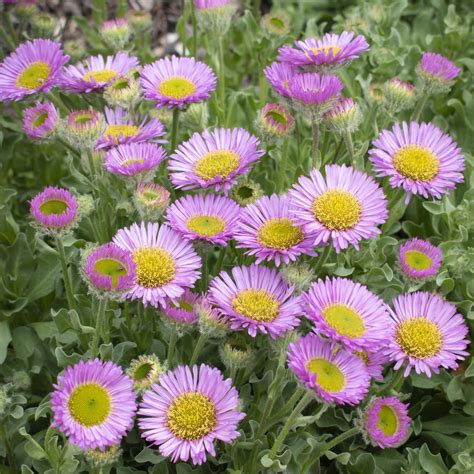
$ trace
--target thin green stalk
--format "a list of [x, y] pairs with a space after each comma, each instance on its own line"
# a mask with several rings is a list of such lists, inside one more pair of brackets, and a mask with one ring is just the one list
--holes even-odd
[[306, 406], [314, 399], [314, 395], [309, 391], [307, 391], [300, 400], [289, 416], [287, 420], [270, 451], [268, 456], [271, 460], [275, 457], [279, 450], [279, 449], [286, 438], [296, 419]]
[[56, 237], [55, 242], [56, 240], [56, 246], [58, 251], [60, 262], [62, 270], [63, 278], [69, 309], [75, 310], [76, 308], [72, 286], [71, 280], [67, 265], [65, 252], [64, 248], [63, 243], [60, 237]]
[[300, 388], [298, 388], [293, 394], [292, 396], [280, 411], [276, 413], [270, 418], [268, 422], [269, 424], [270, 425], [277, 421], [281, 420], [290, 410], [292, 410], [295, 405], [295, 403], [299, 400], [303, 393], [304, 389]]
[[10, 36], [1, 25], [0, 28], [0, 33], [3, 38], [5, 41], [10, 51], [12, 51], [16, 49], [16, 45], [15, 44], [12, 40]]
[[199, 355], [207, 340], [207, 337], [203, 334], [201, 332], [194, 348], [194, 350], [189, 365], [192, 366], [197, 362]]
[[319, 134], [319, 125], [316, 120], [313, 119], [312, 124], [312, 150], [311, 154], [312, 158], [312, 167], [318, 170], [320, 169], [321, 165], [321, 161], [319, 156], [318, 156]]
[[377, 393], [378, 396], [389, 393], [392, 389], [397, 388], [398, 391], [402, 388], [404, 380], [404, 368], [403, 364], [393, 376], [390, 382], [386, 385], [381, 387], [379, 391]]
[[179, 122], [179, 113], [180, 111], [178, 107], [173, 108], [172, 120], [172, 124], [171, 145], [171, 152], [175, 151], [177, 144], [177, 134]]
[[281, 148], [281, 154], [279, 162], [279, 169], [277, 181], [277, 190], [282, 193], [285, 189], [286, 182], [286, 178], [288, 173], [288, 156], [289, 140], [284, 138]]
[[354, 147], [353, 144], [352, 136], [350, 132], [346, 131], [343, 137], [345, 142], [349, 157], [350, 164], [355, 168], [357, 168], [357, 165], [355, 161]]
[[429, 97], [428, 93], [424, 92], [420, 98], [420, 99], [417, 104], [412, 115], [412, 121], [418, 121], [420, 117], [424, 107], [426, 104]]
[[96, 176], [96, 172], [93, 154], [91, 149], [87, 149], [87, 158], [89, 167], [89, 171], [92, 183], [94, 180]]
[[70, 112], [68, 108], [64, 103], [60, 97], [52, 92], [48, 92], [44, 94], [51, 102], [59, 108], [62, 113], [67, 114]]
[[219, 66], [218, 70], [219, 102], [219, 106], [221, 117], [220, 123], [223, 124], [225, 123], [225, 110], [226, 106], [225, 95], [225, 71], [224, 50], [224, 46], [223, 35], [219, 35], [218, 40], [218, 44]]
[[18, 472], [17, 469], [14, 451], [7, 433], [5, 423], [1, 422], [3, 423], [0, 423], [0, 433], [2, 436], [4, 440], [6, 448], [7, 454], [8, 465], [9, 465], [11, 472]]
[[191, 0], [191, 12], [192, 32], [191, 53], [192, 57], [196, 57], [197, 53], [197, 22], [196, 15], [195, 0]]
[[308, 471], [311, 466], [319, 459], [321, 458], [324, 453], [330, 450], [345, 440], [358, 434], [360, 431], [359, 427], [355, 427], [342, 433], [336, 437], [329, 441], [316, 451], [315, 455], [309, 458], [303, 466], [300, 472], [303, 474]]
[[318, 258], [316, 264], [314, 268], [314, 272], [317, 276], [322, 267], [326, 262], [330, 254], [331, 250], [331, 245], [328, 244], [324, 249], [322, 253]]
[[[259, 108], [263, 108], [266, 102], [267, 95], [268, 91], [268, 81], [265, 76], [265, 75], [261, 74], [260, 76], [259, 83]], [[262, 69], [264, 68], [262, 65]]]
[[388, 206], [389, 216], [387, 220], [383, 225], [382, 230], [383, 233], [387, 232], [393, 225], [396, 222], [402, 217], [406, 207], [404, 203], [405, 199], [405, 192], [402, 186], [398, 188], [392, 190], [392, 193], [389, 199]]
[[99, 352], [99, 346], [100, 340], [103, 335], [105, 325], [104, 323], [106, 307], [107, 307], [107, 299], [105, 298], [99, 300], [99, 307], [97, 312], [95, 332], [93, 338], [91, 346], [91, 359], [95, 359]]
[[209, 268], [208, 261], [210, 257], [210, 253], [205, 250], [202, 253], [201, 284], [201, 288], [203, 292], [206, 292], [208, 288], [209, 282]]
[[214, 269], [213, 274], [216, 275], [222, 270], [223, 262], [225, 257], [227, 246], [222, 246], [219, 253], [218, 258], [215, 265]]
[[336, 163], [336, 161], [339, 155], [339, 153], [342, 147], [342, 144], [344, 140], [345, 139], [341, 138], [335, 150], [334, 154], [332, 158], [331, 163]]
[[6, 25], [9, 34], [12, 41], [15, 45], [15, 48], [19, 43], [19, 42], [17, 34], [13, 26], [9, 13], [5, 10], [2, 14], [3, 20], [3, 24]]
[[176, 331], [172, 331], [170, 335], [170, 341], [169, 339], [167, 358], [168, 364], [171, 368], [174, 355], [177, 340], [177, 336]]
[[325, 131], [323, 138], [321, 153], [321, 158], [322, 164], [325, 160], [325, 157], [327, 152], [327, 148], [329, 143], [329, 139], [330, 133], [327, 131]]

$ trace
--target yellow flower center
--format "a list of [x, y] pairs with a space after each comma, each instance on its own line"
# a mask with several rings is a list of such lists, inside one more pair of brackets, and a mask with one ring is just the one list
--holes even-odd
[[414, 317], [399, 323], [396, 332], [395, 339], [397, 343], [407, 355], [422, 359], [431, 357], [437, 354], [442, 347], [443, 337], [438, 325], [424, 317]]
[[439, 161], [435, 154], [428, 148], [415, 145], [409, 145], [398, 150], [393, 159], [393, 165], [398, 172], [405, 177], [418, 181], [428, 181], [432, 179], [437, 175], [439, 168]]
[[46, 201], [39, 206], [41, 212], [46, 215], [52, 215], [50, 214], [58, 215], [63, 213], [67, 210], [68, 206], [66, 202], [62, 200], [51, 199], [51, 200]]
[[364, 322], [360, 315], [350, 307], [343, 304], [332, 304], [323, 309], [322, 313], [325, 320], [329, 326], [336, 330], [338, 334], [351, 338], [361, 337], [365, 332], [365, 327]]
[[225, 230], [225, 221], [217, 216], [201, 215], [197, 215], [190, 218], [187, 222], [187, 226], [190, 231], [194, 232], [199, 235], [204, 236], [211, 237]]
[[311, 48], [311, 52], [315, 55], [317, 55], [323, 52], [324, 56], [329, 56], [330, 52], [332, 53], [332, 57], [333, 57], [343, 48], [341, 48], [337, 46], [321, 46], [323, 47], [315, 48]]
[[167, 413], [167, 425], [169, 429], [174, 435], [182, 440], [186, 440], [190, 441], [199, 439], [215, 429], [217, 422], [216, 410], [214, 405], [208, 397], [201, 393], [197, 392], [188, 392], [178, 395], [172, 402]]
[[329, 230], [343, 231], [353, 228], [360, 220], [362, 212], [362, 208], [358, 199], [350, 192], [343, 190], [334, 189], [325, 192], [316, 198], [313, 204], [312, 208], [315, 218]]
[[29, 90], [33, 90], [43, 85], [47, 81], [50, 76], [51, 72], [51, 68], [49, 64], [41, 61], [37, 61], [30, 64], [22, 71], [18, 77], [16, 82], [16, 86]]
[[166, 97], [176, 99], [182, 99], [187, 97], [195, 92], [196, 88], [195, 84], [190, 80], [186, 78], [176, 76], [178, 77], [172, 77], [164, 80], [159, 84], [158, 89], [159, 93]]
[[345, 387], [345, 378], [342, 372], [334, 363], [322, 358], [313, 358], [307, 363], [306, 368], [312, 375], [317, 374], [316, 383], [325, 391], [330, 393], [339, 392]]
[[48, 117], [48, 113], [46, 112], [44, 112], [39, 115], [33, 120], [32, 125], [34, 127], [38, 127], [44, 124]]
[[390, 407], [386, 405], [382, 405], [378, 414], [378, 420], [377, 427], [387, 436], [392, 436], [397, 432], [398, 428], [398, 419], [396, 414], [394, 410]]
[[428, 269], [432, 266], [432, 261], [430, 257], [424, 253], [419, 251], [414, 250], [410, 250], [405, 252], [405, 262], [409, 267], [418, 271]]
[[137, 126], [130, 125], [126, 124], [117, 124], [113, 125], [108, 125], [104, 133], [104, 137], [112, 138], [117, 143], [120, 137], [128, 137], [137, 135], [140, 130]]
[[99, 425], [105, 421], [110, 414], [112, 406], [110, 396], [106, 389], [95, 383], [84, 383], [75, 388], [70, 395], [68, 402], [69, 411], [73, 419], [80, 425], [88, 427]]
[[257, 239], [259, 243], [269, 248], [282, 250], [287, 249], [300, 243], [303, 239], [303, 234], [300, 227], [294, 225], [290, 218], [273, 218], [264, 223], [260, 228], [257, 235]]
[[94, 81], [98, 83], [105, 83], [109, 82], [119, 74], [115, 71], [110, 69], [102, 69], [104, 70], [90, 71], [83, 75], [83, 80], [90, 82]]
[[144, 159], [140, 159], [136, 158], [138, 159], [134, 159], [124, 160], [125, 161], [121, 162], [121, 166], [128, 168], [134, 164], [143, 164]]
[[364, 363], [366, 365], [368, 365], [369, 361], [369, 358], [367, 354], [363, 351], [353, 351], [353, 354], [357, 355]]
[[280, 305], [277, 299], [273, 295], [262, 289], [250, 289], [239, 292], [232, 301], [232, 308], [238, 313], [246, 317], [259, 322], [269, 322], [274, 320], [278, 316], [280, 309]]
[[133, 259], [136, 265], [136, 278], [139, 285], [146, 288], [156, 288], [164, 286], [172, 280], [175, 274], [175, 264], [173, 259], [169, 253], [162, 248], [144, 247], [138, 249], [133, 252]]
[[194, 170], [195, 174], [204, 180], [207, 181], [211, 180], [217, 177], [225, 178], [238, 168], [240, 162], [240, 158], [238, 154], [232, 151], [226, 150], [217, 150], [206, 153], [196, 162]]
[[94, 270], [99, 273], [112, 279], [112, 287], [116, 288], [114, 287], [117, 285], [119, 277], [127, 275], [127, 269], [123, 266], [121, 262], [115, 259], [111, 258], [103, 258], [96, 261], [94, 265]]

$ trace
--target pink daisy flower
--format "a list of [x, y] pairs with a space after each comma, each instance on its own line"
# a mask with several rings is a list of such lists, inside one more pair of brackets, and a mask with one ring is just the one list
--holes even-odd
[[59, 114], [54, 106], [50, 101], [43, 104], [39, 103], [26, 109], [23, 114], [23, 125], [26, 135], [33, 140], [44, 140], [51, 136], [57, 129], [59, 122]]
[[404, 274], [410, 278], [428, 278], [437, 275], [442, 263], [442, 253], [440, 248], [432, 245], [427, 241], [415, 238], [407, 241], [400, 247], [399, 256], [399, 262]]
[[290, 97], [289, 82], [294, 76], [298, 74], [298, 68], [288, 63], [283, 63], [273, 62], [271, 65], [264, 69], [264, 73], [268, 81], [276, 92], [282, 96], [288, 98]]
[[202, 299], [201, 296], [186, 289], [181, 297], [174, 301], [170, 300], [162, 310], [162, 314], [171, 322], [178, 324], [192, 325], [198, 321], [197, 306], [201, 303]]

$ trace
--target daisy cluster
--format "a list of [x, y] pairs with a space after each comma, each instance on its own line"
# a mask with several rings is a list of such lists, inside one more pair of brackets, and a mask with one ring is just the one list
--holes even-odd
[[[266, 354], [255, 347], [279, 347], [280, 369], [268, 391], [272, 409], [281, 374], [295, 382], [306, 403], [295, 404], [301, 411], [308, 405], [358, 407], [357, 430], [367, 442], [380, 448], [397, 447], [411, 435], [409, 405], [401, 394], [404, 380], [414, 372], [430, 377], [442, 369], [455, 369], [468, 356], [468, 324], [454, 305], [426, 286], [439, 274], [444, 260], [441, 248], [417, 237], [399, 244], [395, 265], [407, 287], [386, 302], [364, 277], [331, 272], [328, 261], [341, 262], [378, 240], [387, 230], [397, 195], [402, 206], [412, 199], [440, 199], [463, 181], [464, 155], [455, 140], [437, 125], [413, 120], [395, 123], [375, 136], [368, 149], [368, 161], [354, 159], [349, 163], [313, 160], [311, 166], [299, 162], [301, 173], [295, 177], [282, 158], [298, 122], [312, 125], [313, 158], [318, 156], [318, 125], [344, 139], [350, 155], [354, 154], [350, 134], [356, 131], [364, 117], [354, 97], [346, 97], [342, 71], [370, 50], [366, 37], [351, 32], [298, 40], [275, 51], [276, 60], [263, 70], [279, 103], [266, 103], [256, 118], [262, 137], [255, 135], [252, 127], [230, 127], [228, 121], [219, 119], [215, 126], [185, 131], [186, 120], [200, 108], [212, 103], [221, 115], [227, 102], [217, 99], [225, 83], [224, 62], [216, 68], [193, 56], [167, 56], [143, 65], [133, 53], [122, 51], [131, 38], [131, 25], [147, 29], [145, 18], [114, 19], [101, 23], [100, 34], [107, 46], [121, 50], [109, 55], [94, 55], [73, 65], [60, 43], [48, 39], [31, 39], [21, 44], [0, 63], [0, 102], [21, 104], [26, 137], [41, 145], [65, 146], [75, 163], [71, 179], [81, 176], [68, 190], [52, 183], [29, 200], [32, 223], [57, 248], [69, 309], [81, 315], [80, 301], [70, 289], [83, 283], [71, 282], [73, 233], [90, 227], [95, 239], [77, 245], [83, 247], [78, 269], [96, 308], [87, 329], [94, 336], [79, 360], [58, 375], [51, 394], [52, 423], [68, 440], [94, 459], [100, 453], [120, 454], [119, 445], [136, 424], [143, 440], [173, 462], [204, 463], [244, 434], [244, 417], [255, 411], [244, 371]], [[106, 351], [112, 337], [118, 337], [122, 309], [130, 319], [130, 307], [167, 349], [158, 357], [157, 345], [135, 340], [142, 353], [125, 368]], [[425, 97], [450, 89], [461, 70], [441, 54], [423, 53], [416, 71]], [[197, 20], [223, 39], [238, 8], [231, 0], [193, 1]], [[414, 106], [416, 93], [414, 85], [395, 78], [382, 87], [392, 113]], [[268, 149], [276, 143], [282, 157], [275, 191], [265, 194], [251, 179], [270, 160]], [[216, 344], [229, 374], [206, 363], [196, 363], [208, 347]], [[264, 418], [255, 433], [246, 432], [247, 444], [259, 444], [267, 433]], [[271, 461], [292, 425], [285, 424], [268, 455]], [[96, 203], [92, 213], [82, 195], [86, 188]], [[102, 206], [101, 196], [119, 196], [113, 206]], [[178, 358], [174, 347], [180, 343], [183, 350]], [[133, 335], [132, 323], [128, 321], [128, 334]]]

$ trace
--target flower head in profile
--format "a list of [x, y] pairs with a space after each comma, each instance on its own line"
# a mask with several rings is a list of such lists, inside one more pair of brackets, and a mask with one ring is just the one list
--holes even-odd
[[314, 331], [318, 334], [324, 335], [350, 349], [355, 350], [372, 350], [378, 347], [386, 340], [391, 322], [385, 302], [369, 291], [367, 287], [346, 278], [328, 278], [324, 280], [319, 280], [312, 285], [308, 292], [302, 296], [306, 309], [305, 313], [314, 325]]
[[99, 150], [114, 147], [120, 144], [143, 143], [143, 142], [152, 143], [164, 143], [167, 141], [160, 138], [165, 134], [164, 126], [159, 119], [155, 118], [149, 120], [145, 118], [141, 123], [136, 121], [137, 117], [130, 117], [128, 113], [120, 107], [113, 109], [105, 107], [106, 126], [102, 136], [98, 139], [96, 147]]
[[290, 134], [294, 127], [294, 118], [284, 105], [281, 104], [267, 103], [260, 112], [257, 119], [257, 124], [264, 134], [269, 138], [278, 138], [286, 136]]
[[335, 133], [342, 135], [348, 132], [351, 133], [355, 132], [358, 128], [363, 118], [359, 105], [351, 98], [341, 98], [332, 105], [331, 108], [324, 113], [324, 122], [325, 126]]
[[229, 444], [239, 436], [237, 429], [238, 424], [246, 415], [239, 410], [238, 391], [233, 387], [231, 379], [225, 379], [219, 370], [203, 364], [190, 368], [182, 365], [161, 375], [159, 381], [151, 389], [144, 393], [138, 412], [138, 424], [144, 438], [149, 442], [159, 447], [160, 454], [171, 459], [175, 463], [179, 461], [187, 462], [190, 458], [194, 465], [206, 462], [207, 453], [215, 457], [215, 441], [219, 440]]
[[214, 34], [222, 35], [226, 33], [230, 26], [234, 14], [237, 10], [238, 4], [237, 0], [195, 0], [196, 14], [199, 26], [204, 31], [210, 31]]
[[119, 76], [126, 76], [140, 66], [137, 57], [131, 56], [124, 52], [120, 52], [112, 56], [104, 57], [100, 55], [88, 58], [84, 63], [80, 63], [76, 66], [72, 65], [65, 67], [58, 83], [59, 87], [68, 92], [77, 93], [88, 93], [93, 91], [102, 89]]
[[363, 431], [367, 439], [373, 444], [383, 449], [396, 447], [405, 442], [408, 437], [410, 428], [411, 420], [408, 414], [408, 404], [402, 403], [397, 397], [389, 396], [390, 397], [374, 398], [365, 409], [363, 415]]
[[196, 133], [187, 141], [181, 144], [168, 162], [172, 182], [177, 188], [186, 190], [212, 187], [217, 191], [223, 190], [226, 194], [231, 186], [237, 183], [237, 177], [248, 172], [254, 162], [258, 160], [265, 152], [259, 148], [260, 141], [244, 129], [238, 128], [232, 129], [221, 128], [211, 131], [205, 131], [201, 134]]
[[442, 253], [440, 248], [432, 245], [430, 242], [416, 238], [407, 241], [400, 247], [399, 256], [399, 262], [402, 270], [405, 275], [410, 278], [427, 278], [436, 276], [441, 266], [442, 260]]
[[88, 284], [94, 292], [106, 293], [108, 297], [115, 295], [117, 296], [133, 287], [135, 283], [135, 264], [129, 251], [124, 250], [112, 243], [108, 243], [98, 247], [91, 251], [86, 257], [83, 269], [84, 276]]
[[264, 69], [264, 73], [268, 81], [274, 90], [280, 95], [286, 98], [290, 98], [289, 82], [294, 76], [298, 74], [298, 69], [297, 67], [287, 63], [283, 63], [273, 62], [271, 65]]
[[290, 20], [287, 14], [283, 11], [277, 11], [273, 12], [270, 12], [262, 16], [261, 23], [263, 28], [270, 36], [279, 37], [286, 37], [290, 32]]
[[417, 73], [422, 83], [422, 87], [428, 92], [447, 92], [451, 88], [460, 72], [462, 70], [446, 57], [436, 53], [430, 52], [424, 52], [417, 68]]
[[133, 388], [132, 380], [124, 374], [121, 368], [110, 361], [106, 362], [96, 359], [87, 361], [81, 361], [76, 365], [68, 367], [62, 375], [58, 376], [58, 381], [51, 396], [52, 409], [54, 418], [52, 426], [57, 427], [63, 434], [67, 436], [70, 443], [76, 445], [83, 450], [94, 449], [100, 449], [120, 443], [121, 440], [133, 426], [136, 409], [136, 398]]
[[157, 102], [158, 107], [182, 107], [191, 103], [199, 102], [210, 97], [210, 93], [214, 91], [216, 87], [216, 77], [211, 68], [204, 63], [195, 60], [194, 58], [173, 56], [166, 57], [145, 66], [140, 72], [141, 84], [146, 99], [153, 100]]
[[257, 257], [257, 265], [263, 261], [274, 261], [278, 267], [282, 262], [286, 264], [296, 261], [299, 256], [303, 254], [315, 256], [313, 245], [314, 237], [306, 233], [302, 226], [298, 225], [291, 214], [290, 202], [288, 196], [274, 194], [269, 197], [264, 195], [254, 203], [249, 205], [241, 212], [239, 221], [234, 236], [239, 248], [245, 248], [247, 255], [253, 255]]
[[325, 170], [326, 174], [325, 178], [319, 170], [313, 169], [310, 173], [310, 177], [302, 176], [289, 192], [292, 203], [292, 211], [298, 223], [302, 224], [308, 232], [315, 236], [314, 245], [323, 245], [331, 243], [337, 252], [347, 248], [351, 243], [358, 250], [360, 240], [372, 238], [381, 232], [378, 226], [384, 223], [387, 217], [387, 201], [382, 189], [371, 176], [365, 173], [344, 165], [328, 165]]
[[46, 39], [35, 39], [21, 44], [16, 50], [6, 57], [0, 65], [0, 102], [16, 100], [20, 100], [28, 96], [42, 91], [47, 92], [57, 83], [62, 67], [69, 60], [69, 56], [65, 55], [59, 43]]
[[72, 193], [65, 189], [56, 187], [46, 187], [43, 191], [35, 196], [30, 202], [30, 206], [32, 215], [40, 229], [47, 233], [54, 233], [68, 231], [77, 223], [78, 217], [78, 205], [76, 197]]
[[116, 19], [107, 20], [102, 23], [99, 28], [99, 32], [102, 38], [108, 45], [114, 49], [123, 49], [130, 39], [132, 32], [128, 20], [125, 18], [114, 18]]
[[116, 107], [120, 107], [127, 109], [135, 107], [142, 98], [142, 91], [138, 79], [133, 75], [125, 77], [119, 76], [112, 80], [104, 89], [103, 96], [109, 106], [113, 108]]
[[227, 242], [232, 238], [235, 227], [239, 219], [240, 211], [240, 207], [233, 201], [227, 197], [210, 194], [206, 195], [187, 195], [174, 202], [167, 210], [166, 220], [170, 226], [183, 236], [186, 240], [198, 240], [210, 243], [216, 245], [227, 245]]
[[82, 150], [84, 150], [92, 148], [97, 140], [103, 132], [105, 126], [104, 119], [102, 114], [90, 108], [83, 110], [77, 110], [72, 112], [65, 118], [61, 122], [59, 133], [62, 138], [73, 147]]
[[168, 301], [166, 305], [162, 310], [162, 313], [167, 323], [171, 323], [173, 330], [178, 330], [178, 332], [185, 326], [195, 325], [198, 321], [197, 308], [202, 299], [199, 294], [193, 293], [187, 288], [182, 295], [177, 299], [173, 301]]
[[285, 45], [279, 49], [279, 53], [278, 60], [298, 66], [314, 70], [322, 71], [339, 67], [358, 57], [360, 53], [368, 51], [369, 46], [364, 36], [360, 35], [354, 36], [354, 32], [343, 32], [342, 35], [327, 33], [320, 39], [310, 38], [303, 41], [299, 40], [295, 42], [295, 48]]
[[464, 157], [456, 142], [447, 134], [431, 123], [404, 122], [400, 124], [395, 124], [391, 130], [384, 130], [373, 143], [373, 147], [369, 151], [369, 158], [373, 165], [374, 170], [379, 177], [388, 176], [392, 188], [402, 187], [407, 194], [407, 202], [412, 194], [418, 194], [426, 198], [434, 197], [438, 199], [455, 187], [457, 183], [463, 182]]
[[424, 373], [430, 378], [432, 372], [438, 374], [441, 367], [452, 369], [458, 368], [457, 360], [461, 360], [470, 354], [465, 350], [469, 342], [467, 338], [468, 328], [461, 314], [457, 313], [455, 305], [444, 300], [441, 296], [426, 292], [415, 292], [396, 297], [393, 301], [394, 310], [392, 314], [394, 322], [388, 339], [389, 343], [385, 352], [395, 364], [394, 369], [397, 370], [406, 362], [404, 374], [406, 378], [414, 367], [417, 374]]
[[288, 366], [308, 389], [313, 390], [318, 398], [327, 403], [334, 404], [347, 404], [356, 405], [361, 402], [367, 393], [370, 382], [370, 378], [363, 361], [356, 355], [336, 346], [332, 343], [321, 338], [315, 334], [311, 333], [288, 345]]
[[59, 115], [54, 105], [50, 102], [46, 102], [44, 103], [38, 103], [30, 108], [25, 109], [23, 116], [23, 125], [26, 135], [33, 140], [44, 140], [50, 137], [57, 130], [59, 122]]
[[152, 176], [160, 164], [166, 157], [166, 153], [163, 147], [150, 143], [133, 143], [129, 144], [123, 144], [111, 149], [105, 153], [103, 167], [112, 173], [127, 177], [137, 177], [141, 180], [148, 176]]
[[231, 329], [246, 330], [253, 338], [259, 333], [268, 334], [271, 338], [275, 339], [281, 336], [286, 332], [298, 326], [301, 311], [299, 297], [293, 296], [293, 288], [288, 285], [276, 270], [254, 264], [250, 266], [234, 267], [230, 274], [223, 271], [211, 281], [209, 292], [209, 301], [215, 305], [228, 320]]
[[396, 78], [392, 78], [381, 85], [384, 99], [384, 105], [389, 112], [393, 114], [397, 113], [403, 110], [411, 108], [414, 104], [416, 99], [416, 91], [414, 86], [410, 83]]
[[134, 193], [134, 203], [141, 217], [146, 220], [157, 220], [163, 213], [169, 205], [170, 193], [166, 188], [153, 182], [145, 183], [141, 182], [138, 185]]
[[179, 234], [165, 225], [160, 226], [156, 223], [150, 222], [146, 225], [143, 221], [140, 225], [133, 224], [128, 228], [124, 228], [119, 230], [113, 240], [116, 245], [123, 249], [130, 251], [136, 267], [136, 277], [134, 287], [126, 294], [131, 300], [140, 299], [145, 306], [149, 304], [155, 307], [159, 305], [166, 306], [168, 300], [174, 301], [183, 295], [185, 289], [193, 286], [200, 274], [201, 260], [190, 244], [181, 238]]
[[160, 362], [158, 358], [155, 354], [151, 354], [147, 355], [140, 355], [138, 358], [131, 361], [126, 373], [133, 382], [133, 388], [137, 394], [141, 394], [152, 387], [153, 384], [157, 383], [160, 376], [165, 371], [165, 367]]

